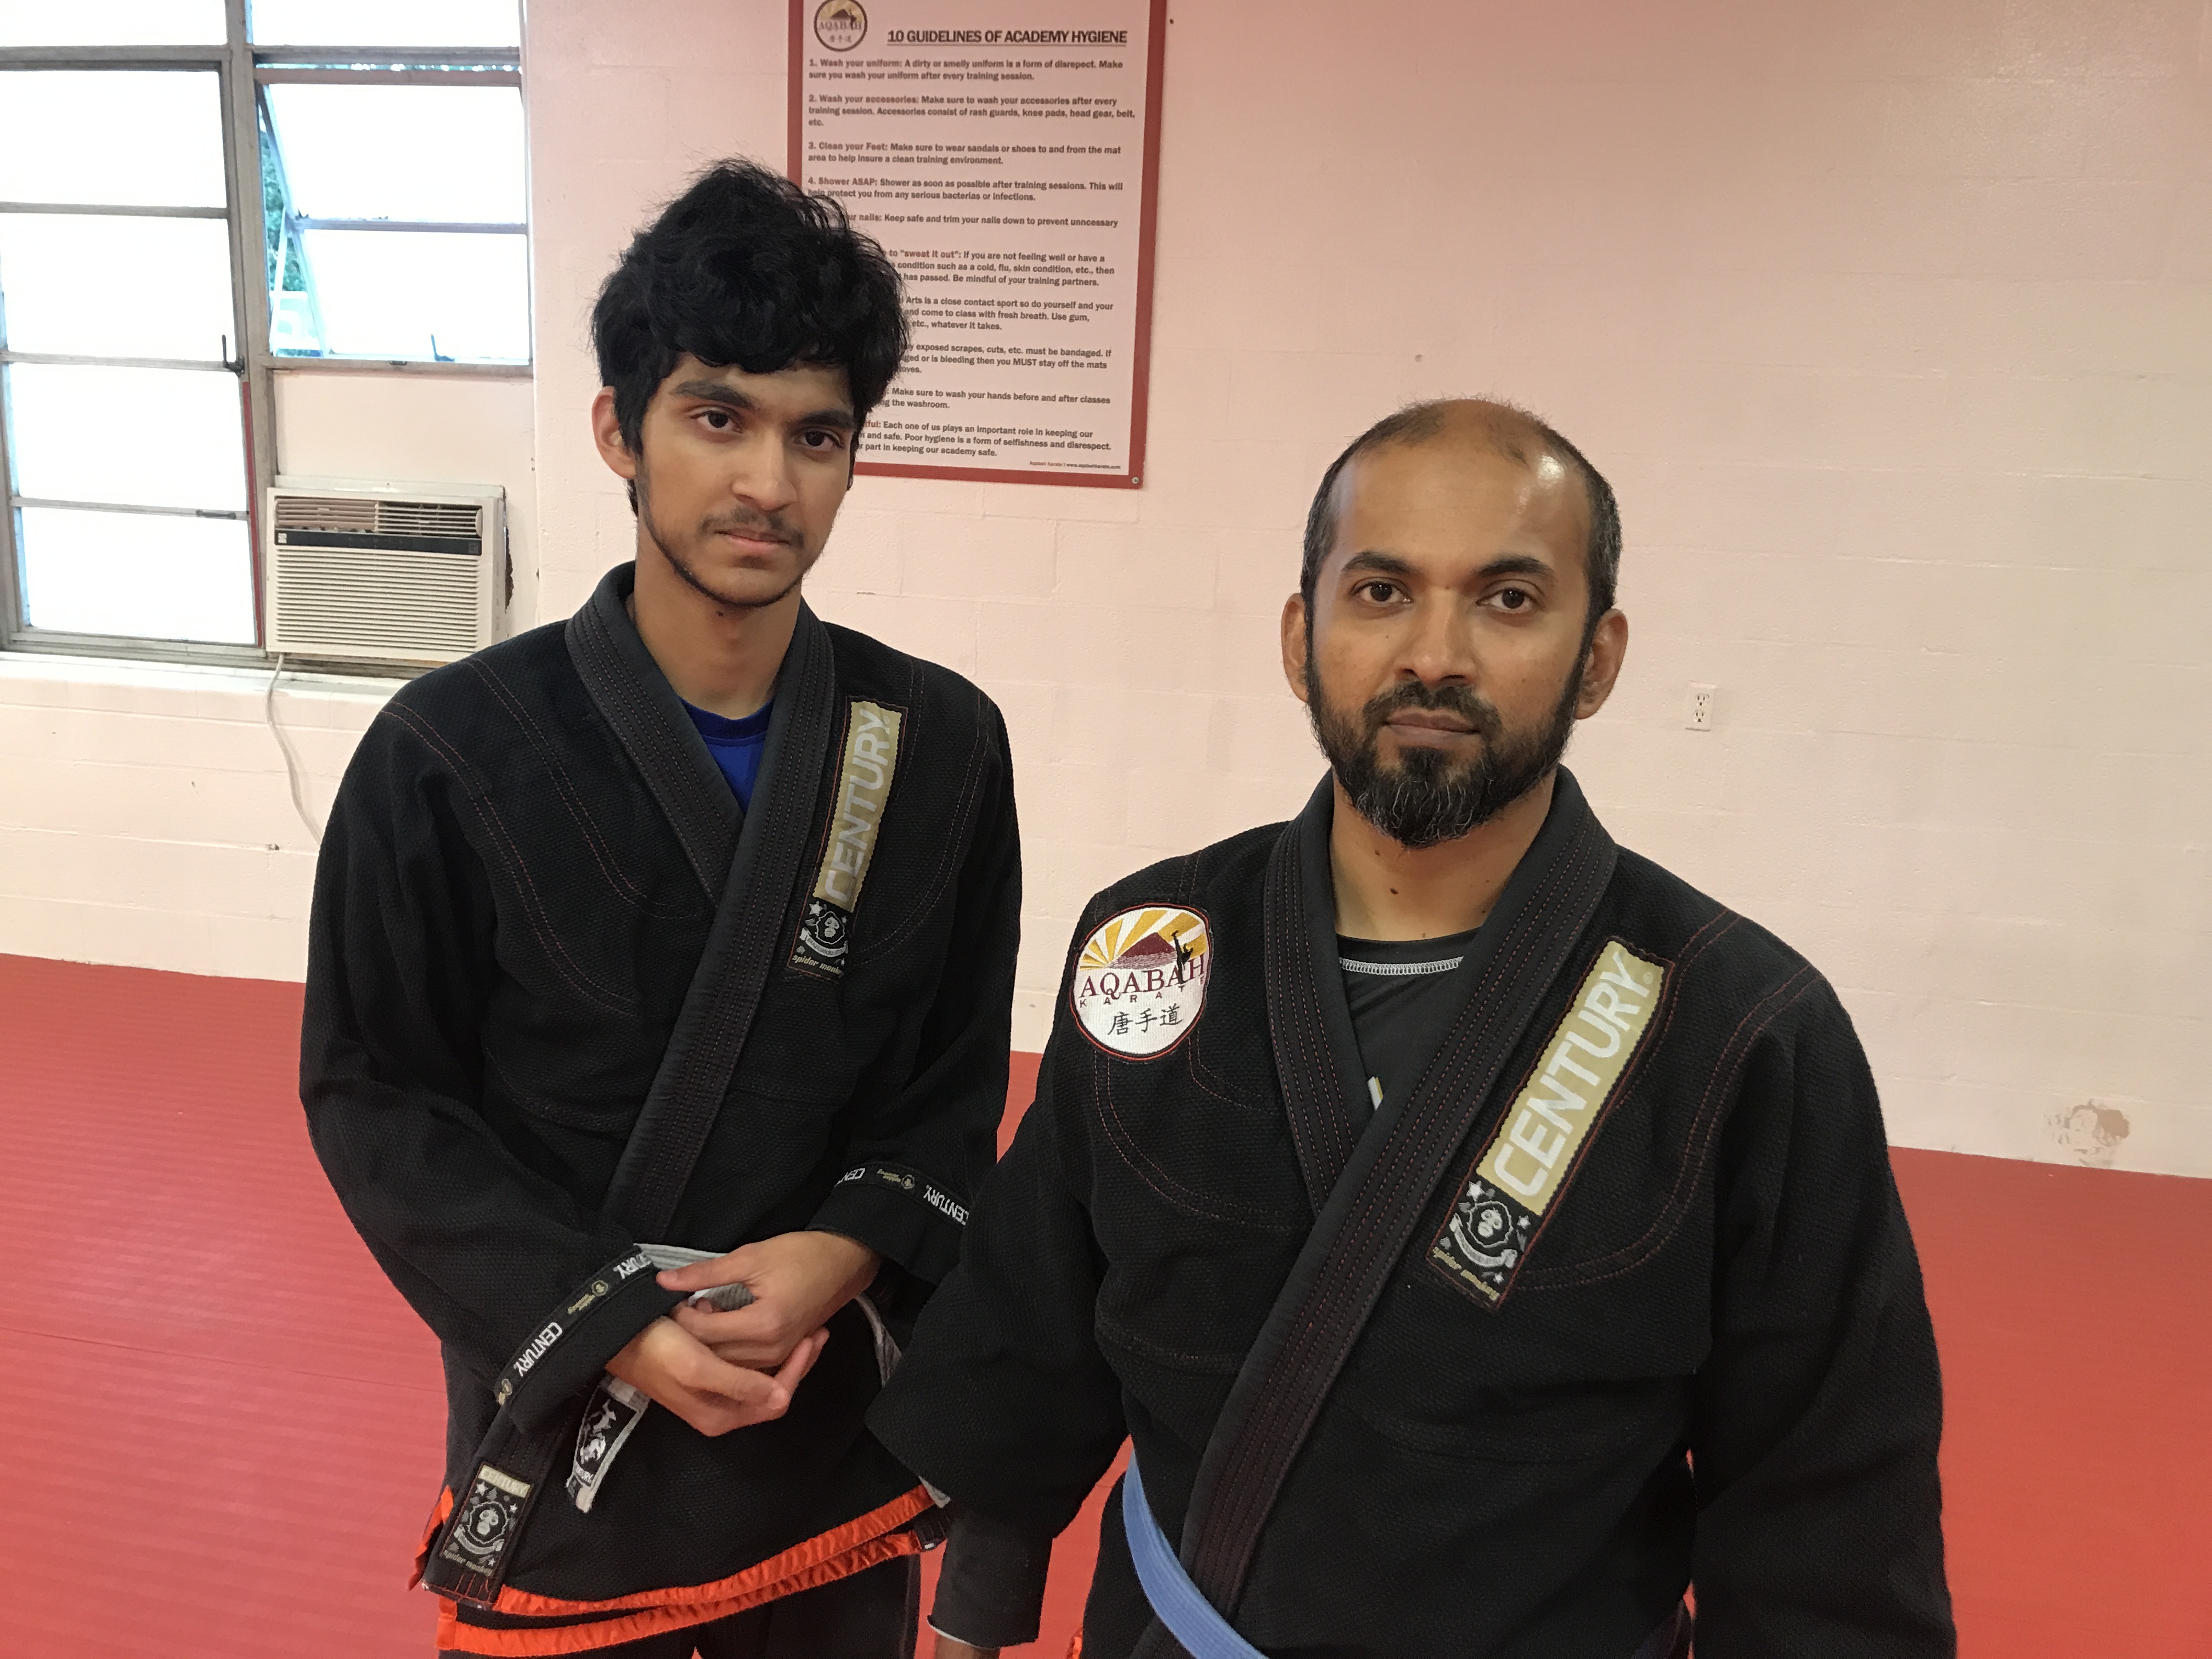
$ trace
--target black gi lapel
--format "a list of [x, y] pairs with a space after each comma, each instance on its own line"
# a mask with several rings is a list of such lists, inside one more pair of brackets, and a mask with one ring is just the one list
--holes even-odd
[[812, 842], [835, 713], [835, 671], [829, 631], [804, 605], [780, 672], [750, 812], [745, 815], [712, 927], [658, 1071], [611, 1183], [604, 1208], [641, 1241], [664, 1241], [686, 1182], [718, 1115], [777, 954], [806, 848]]
[[[1348, 1163], [1370, 1110], [1358, 1048], [1340, 981], [1313, 969], [1314, 962], [1335, 959], [1333, 903], [1316, 908], [1310, 898], [1316, 881], [1328, 881], [1328, 841], [1334, 798], [1333, 777], [1324, 777], [1299, 817], [1285, 828], [1271, 854], [1267, 872], [1263, 915], [1270, 1031], [1280, 1088], [1310, 1199], [1318, 1216]], [[1317, 957], [1314, 930], [1318, 926], [1330, 934]], [[1333, 986], [1338, 994], [1331, 1000], [1323, 993]]]
[[[1229, 1396], [1201, 1462], [1182, 1534], [1180, 1555], [1197, 1585], [1224, 1614], [1233, 1611], [1263, 1525], [1291, 1466], [1432, 1195], [1448, 1177], [1457, 1150], [1496, 1092], [1507, 1060], [1583, 935], [1613, 873], [1617, 851], [1565, 769], [1559, 770], [1547, 819], [1471, 946], [1462, 970], [1471, 981], [1468, 1002], [1415, 1087], [1387, 1098], [1352, 1147]], [[1358, 1079], [1356, 1044], [1348, 1058], [1334, 1052], [1351, 1041], [1329, 1042], [1322, 988], [1337, 972], [1333, 913], [1292, 929], [1273, 915], [1278, 895], [1271, 863], [1267, 969], [1270, 1019], [1294, 1033], [1286, 1065], [1280, 1036], [1277, 1056], [1295, 1133], [1303, 1112], [1316, 1154], [1307, 1177], [1320, 1174], [1343, 1131], [1329, 1123]], [[1323, 809], [1320, 794], [1284, 837], [1300, 838], [1306, 817]], [[1285, 942], [1293, 931], [1306, 947], [1302, 961]], [[1158, 1650], [1158, 1629], [1139, 1651]]]
[[[744, 817], [732, 792], [671, 686], [640, 640], [625, 604], [635, 586], [635, 565], [626, 564], [608, 572], [587, 603], [573, 615], [563, 633], [568, 653], [595, 705], [628, 752], [671, 825], [709, 901], [720, 901]], [[784, 684], [780, 676], [777, 690], [779, 709]]]

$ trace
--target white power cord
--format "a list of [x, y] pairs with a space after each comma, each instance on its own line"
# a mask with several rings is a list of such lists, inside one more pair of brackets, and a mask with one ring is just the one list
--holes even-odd
[[322, 843], [323, 828], [315, 822], [308, 805], [301, 763], [276, 714], [275, 695], [285, 663], [285, 655], [280, 652], [264, 696], [264, 717], [284, 759], [291, 799], [296, 812], [318, 847]]

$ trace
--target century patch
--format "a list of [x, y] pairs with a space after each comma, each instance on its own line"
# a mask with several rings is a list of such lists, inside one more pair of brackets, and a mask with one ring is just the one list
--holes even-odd
[[850, 929], [878, 836], [896, 767], [903, 718], [903, 711], [870, 701], [854, 700], [849, 705], [842, 758], [821, 862], [792, 956], [793, 964], [832, 976], [841, 976], [849, 945]]
[[557, 1322], [550, 1322], [524, 1348], [514, 1359], [511, 1369], [517, 1378], [526, 1374], [563, 1334], [563, 1327]]
[[1601, 949], [1542, 1050], [1535, 1066], [1464, 1181], [1452, 1210], [1431, 1247], [1431, 1261], [1456, 1283], [1492, 1306], [1501, 1300], [1524, 1262], [1548, 1208], [1559, 1197], [1609, 1105], [1650, 1025], [1668, 974], [1667, 963], [1643, 957], [1616, 939]]

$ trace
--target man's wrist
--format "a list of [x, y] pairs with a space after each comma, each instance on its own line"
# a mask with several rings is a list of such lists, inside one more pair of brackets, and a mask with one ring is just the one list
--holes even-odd
[[830, 1227], [811, 1226], [804, 1231], [810, 1235], [833, 1243], [839, 1254], [848, 1256], [851, 1264], [842, 1277], [851, 1299], [864, 1294], [879, 1274], [885, 1259], [883, 1253], [863, 1241]]
[[866, 1245], [888, 1261], [928, 1282], [938, 1283], [956, 1262], [968, 1212], [966, 1200], [918, 1171], [901, 1165], [871, 1163], [860, 1165], [836, 1182], [805, 1224], [809, 1230], [830, 1232]]
[[994, 1521], [956, 1502], [949, 1512], [950, 1534], [943, 1555], [935, 1600], [927, 1620], [938, 1634], [988, 1653], [1036, 1639], [1053, 1540], [1050, 1537]]
[[836, 1241], [851, 1248], [867, 1261], [872, 1269], [879, 1268], [885, 1257], [882, 1251], [848, 1233], [835, 1228], [815, 1224], [802, 1230], [806, 1233]]
[[547, 1310], [526, 1342], [507, 1363], [495, 1382], [495, 1396], [519, 1425], [534, 1432], [547, 1417], [562, 1412], [603, 1373], [608, 1361], [631, 1346], [645, 1331], [666, 1316], [681, 1297], [659, 1286], [642, 1251], [635, 1251], [610, 1261], [560, 1303]]
[[999, 1647], [971, 1643], [941, 1628], [933, 1620], [927, 1621], [930, 1629], [939, 1639], [935, 1645], [933, 1659], [996, 1659], [1001, 1650]]

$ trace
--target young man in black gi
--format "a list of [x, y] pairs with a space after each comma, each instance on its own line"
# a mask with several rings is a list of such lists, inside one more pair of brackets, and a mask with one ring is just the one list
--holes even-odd
[[896, 274], [833, 204], [752, 167], [717, 167], [635, 239], [599, 296], [592, 325], [604, 385], [591, 413], [600, 454], [632, 487], [636, 550], [579, 612], [419, 678], [398, 694], [364, 738], [334, 808], [318, 872], [304, 1038], [303, 1093], [317, 1152], [371, 1251], [442, 1340], [450, 1407], [445, 1482], [419, 1570], [444, 1599], [439, 1645], [454, 1654], [519, 1656], [612, 1650], [640, 1659], [905, 1656], [914, 1644], [915, 1560], [937, 1506], [862, 1425], [902, 1332], [953, 1260], [1003, 1106], [1019, 897], [1018, 850], [1006, 737], [996, 708], [965, 679], [814, 617], [800, 594], [848, 488], [861, 427], [897, 368], [905, 338]]
[[1687, 1652], [1692, 1589], [1701, 1659], [1932, 1659], [1954, 1652], [1939, 1527], [1937, 1356], [1871, 1079], [1850, 1022], [1828, 983], [1782, 941], [1609, 839], [1560, 759], [1574, 723], [1601, 708], [1621, 667], [1629, 629], [1613, 604], [1620, 530], [1610, 489], [1572, 445], [1528, 416], [1488, 403], [1420, 405], [1377, 424], [1331, 467], [1310, 515], [1301, 587], [1282, 616], [1283, 662], [1332, 769], [1301, 815], [1136, 873], [1094, 899], [1079, 924], [1036, 1101], [872, 1425], [957, 1507], [933, 1620], [940, 1656], [971, 1656], [1032, 1635], [1046, 1548], [1129, 1437], [1133, 1458], [1105, 1523], [1081, 1642], [1084, 1658], [1627, 1659]]

